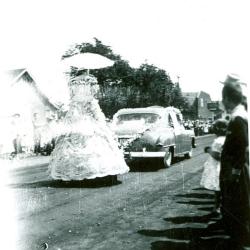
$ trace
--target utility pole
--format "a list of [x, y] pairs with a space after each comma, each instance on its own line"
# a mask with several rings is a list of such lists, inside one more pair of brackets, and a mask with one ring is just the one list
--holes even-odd
[[177, 75], [177, 81], [179, 85], [179, 81], [180, 77], [181, 76]]

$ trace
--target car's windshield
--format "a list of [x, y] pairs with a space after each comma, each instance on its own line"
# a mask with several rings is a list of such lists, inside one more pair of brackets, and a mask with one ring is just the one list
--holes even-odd
[[160, 116], [158, 114], [152, 113], [131, 113], [129, 114], [122, 114], [117, 117], [116, 124], [119, 125], [134, 122], [143, 122], [145, 124], [152, 124], [156, 122], [156, 121], [160, 119]]

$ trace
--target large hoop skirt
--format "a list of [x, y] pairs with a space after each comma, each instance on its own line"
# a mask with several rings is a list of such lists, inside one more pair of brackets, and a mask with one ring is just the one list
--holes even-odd
[[74, 180], [93, 179], [97, 177], [102, 177], [110, 175], [116, 175], [123, 174], [129, 171], [129, 169], [125, 162], [122, 151], [118, 148], [118, 144], [115, 140], [111, 131], [107, 125], [105, 119], [105, 117], [100, 108], [97, 100], [93, 99], [92, 101], [87, 103], [81, 102], [71, 102], [70, 109], [65, 118], [62, 131], [64, 131], [61, 136], [58, 137], [54, 151], [52, 152], [51, 159], [49, 166], [49, 170], [50, 174], [53, 179], [58, 179], [67, 181]]

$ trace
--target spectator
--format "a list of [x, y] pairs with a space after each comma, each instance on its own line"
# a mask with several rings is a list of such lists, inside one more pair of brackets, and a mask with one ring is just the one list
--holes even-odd
[[204, 169], [201, 180], [201, 181], [200, 185], [209, 190], [215, 191], [215, 204], [213, 212], [218, 213], [220, 212], [220, 204], [221, 206], [220, 199], [219, 177], [220, 169], [220, 160], [222, 148], [225, 140], [226, 131], [228, 123], [229, 122], [223, 119], [220, 119], [214, 122], [214, 132], [217, 136], [213, 142], [211, 147], [206, 147], [204, 151], [210, 155], [204, 165]]
[[43, 131], [41, 137], [42, 150], [42, 154], [49, 155], [50, 155], [53, 150], [55, 146], [55, 136], [53, 132], [53, 130], [55, 127], [56, 122], [56, 118], [54, 116], [50, 116], [46, 118], [46, 123], [43, 128]]
[[34, 137], [34, 153], [37, 155], [41, 153], [41, 131], [43, 126], [44, 125], [40, 122], [38, 113], [34, 113], [33, 115], [33, 119], [32, 121], [33, 125]]
[[204, 130], [204, 134], [208, 134], [209, 130], [208, 124], [206, 122], [203, 129]]
[[22, 131], [20, 118], [20, 114], [18, 112], [11, 117], [13, 118], [11, 123], [12, 127], [13, 143], [14, 151], [14, 155], [16, 155], [20, 153], [22, 153]]
[[199, 122], [197, 119], [194, 123], [194, 130], [195, 136], [199, 136]]
[[226, 138], [222, 151], [221, 160], [220, 185], [222, 197], [222, 215], [225, 228], [231, 237], [231, 244], [232, 249], [244, 249], [244, 247], [248, 242], [250, 238], [250, 215], [249, 194], [250, 190], [249, 181], [249, 159], [247, 154], [246, 154], [248, 146], [248, 125], [247, 112], [242, 104], [243, 96], [240, 80], [233, 75], [229, 75], [225, 81], [222, 93], [223, 103], [226, 110], [230, 115], [230, 121], [228, 127]]

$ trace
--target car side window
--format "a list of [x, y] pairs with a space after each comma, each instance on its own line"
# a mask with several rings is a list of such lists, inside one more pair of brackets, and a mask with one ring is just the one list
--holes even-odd
[[177, 120], [179, 125], [182, 125], [182, 121], [179, 114], [176, 114]]
[[168, 114], [168, 126], [173, 127], [174, 126], [172, 118], [170, 114]]
[[179, 126], [184, 128], [183, 122], [181, 117], [180, 114], [176, 114], [177, 121]]

